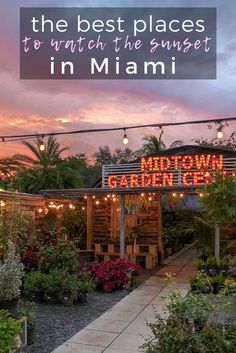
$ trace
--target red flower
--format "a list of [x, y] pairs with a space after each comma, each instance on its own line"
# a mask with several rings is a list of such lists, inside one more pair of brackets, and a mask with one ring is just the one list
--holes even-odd
[[97, 284], [105, 290], [111, 290], [121, 288], [128, 282], [129, 278], [126, 273], [132, 273], [132, 275], [138, 275], [140, 271], [140, 267], [133, 263], [125, 259], [118, 259], [98, 264], [94, 263], [81, 266], [81, 270], [91, 271], [90, 272]]

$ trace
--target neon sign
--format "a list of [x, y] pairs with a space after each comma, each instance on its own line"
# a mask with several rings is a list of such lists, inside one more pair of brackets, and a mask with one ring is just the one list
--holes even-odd
[[122, 165], [104, 166], [103, 175], [103, 186], [114, 189], [116, 188], [163, 187], [174, 187], [175, 185], [190, 186], [201, 186], [213, 181], [216, 170], [221, 170], [223, 174], [231, 174], [236, 180], [236, 174], [234, 170], [234, 167], [236, 160], [225, 164], [226, 158], [222, 155], [209, 154], [205, 155], [198, 154], [194, 155], [166, 156], [142, 157], [139, 163]]

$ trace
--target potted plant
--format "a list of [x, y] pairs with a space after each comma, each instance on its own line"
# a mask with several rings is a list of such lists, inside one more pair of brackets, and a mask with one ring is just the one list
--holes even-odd
[[88, 294], [92, 292], [94, 289], [94, 284], [92, 280], [90, 279], [84, 280], [78, 279], [77, 283], [78, 297], [78, 302], [82, 303], [87, 302]]
[[61, 303], [64, 305], [68, 306], [73, 305], [74, 301], [77, 297], [77, 293], [78, 281], [77, 277], [68, 273], [64, 273], [62, 276], [60, 291], [59, 298]]
[[45, 284], [47, 280], [47, 275], [39, 271], [32, 271], [26, 275], [24, 279], [23, 291], [27, 298], [34, 301], [38, 303], [42, 302], [45, 294]]
[[189, 281], [192, 293], [193, 292], [199, 292], [198, 281], [196, 275], [195, 273], [195, 275], [191, 275], [189, 278]]
[[35, 322], [36, 311], [37, 309], [37, 305], [33, 302], [26, 301], [26, 302], [21, 301], [19, 305], [19, 311], [21, 315], [26, 317], [27, 319], [27, 345], [30, 345], [34, 343]]
[[216, 258], [215, 257], [212, 257], [208, 258], [208, 259], [206, 263], [207, 272], [210, 277], [215, 277], [217, 275], [218, 271], [218, 262]]
[[10, 349], [16, 348], [16, 339], [17, 335], [21, 332], [21, 325], [20, 321], [13, 319], [8, 311], [0, 310], [0, 352], [3, 353], [9, 353]]
[[232, 279], [228, 279], [226, 278], [224, 282], [224, 289], [221, 291], [224, 295], [236, 297], [236, 280]]
[[16, 255], [15, 246], [10, 240], [8, 243], [8, 253], [6, 258], [0, 264], [0, 309], [10, 310], [15, 317], [17, 313], [17, 303], [19, 296], [20, 298], [23, 273], [23, 265], [20, 261], [19, 257]]
[[61, 271], [55, 270], [52, 271], [46, 275], [46, 279], [44, 285], [45, 294], [45, 298], [44, 298], [47, 304], [57, 304], [58, 302], [58, 295], [60, 291], [61, 283]]
[[203, 294], [211, 294], [213, 291], [212, 285], [211, 284], [210, 277], [208, 277], [205, 273], [199, 272], [196, 275], [196, 284]]
[[196, 261], [196, 265], [199, 271], [200, 271], [207, 274], [207, 265], [206, 261], [205, 261], [201, 258]]
[[221, 274], [225, 277], [227, 276], [228, 270], [228, 266], [227, 262], [223, 259], [219, 259], [221, 260], [218, 260], [218, 269]]
[[212, 276], [210, 281], [213, 289], [213, 294], [218, 294], [220, 290], [224, 288], [224, 284], [225, 278], [221, 273], [214, 277], [213, 278]]

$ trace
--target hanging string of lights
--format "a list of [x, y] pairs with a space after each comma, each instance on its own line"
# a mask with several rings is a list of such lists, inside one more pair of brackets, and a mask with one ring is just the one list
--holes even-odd
[[43, 140], [45, 137], [54, 136], [70, 135], [75, 134], [96, 133], [103, 132], [120, 131], [124, 131], [123, 139], [123, 143], [127, 146], [128, 142], [127, 130], [135, 129], [152, 128], [156, 128], [156, 127], [161, 129], [165, 127], [187, 125], [208, 124], [209, 128], [213, 128], [209, 124], [212, 123], [218, 124], [217, 133], [217, 138], [222, 140], [223, 136], [223, 129], [225, 125], [222, 123], [227, 123], [231, 121], [236, 121], [236, 117], [229, 117], [225, 118], [220, 118], [188, 121], [170, 122], [150, 124], [136, 125], [132, 125], [128, 126], [93, 129], [85, 129], [69, 131], [51, 132], [46, 132], [42, 134], [37, 133], [29, 134], [8, 135], [4, 135], [0, 136], [0, 142], [21, 141], [41, 137], [42, 140], [40, 146], [40, 150], [43, 151], [45, 150], [45, 146]]

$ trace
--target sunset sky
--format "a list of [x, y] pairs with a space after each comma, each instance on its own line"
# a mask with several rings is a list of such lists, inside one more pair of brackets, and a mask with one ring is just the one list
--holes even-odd
[[[128, 124], [138, 124], [232, 116], [236, 115], [236, 18], [236, 2], [230, 0], [222, 1], [167, 1], [143, 1], [117, 1], [113, 0], [107, 1], [98, 0], [90, 1], [72, 1], [2, 0], [0, 7], [0, 42], [1, 46], [0, 57], [0, 135], [54, 131], [60, 131], [89, 128], [121, 126]], [[51, 81], [19, 80], [19, 7], [25, 6], [113, 6], [195, 6], [202, 6], [217, 7], [217, 80], [191, 80], [99, 81], [87, 81], [71, 80]], [[70, 147], [69, 153], [85, 153], [92, 154], [101, 145], [107, 144], [112, 148], [122, 148], [122, 132], [117, 132], [60, 137], [60, 142]], [[181, 139], [187, 144], [191, 143], [193, 138], [200, 137], [215, 136], [215, 131], [208, 130], [206, 126], [168, 127], [164, 132], [164, 140], [168, 144], [177, 139]], [[128, 131], [129, 147], [135, 149], [140, 147], [144, 134], [159, 133], [159, 129]], [[1, 143], [1, 157], [10, 155], [23, 150], [23, 146], [18, 142]], [[226, 132], [226, 136], [236, 129], [236, 123], [231, 123]]]

